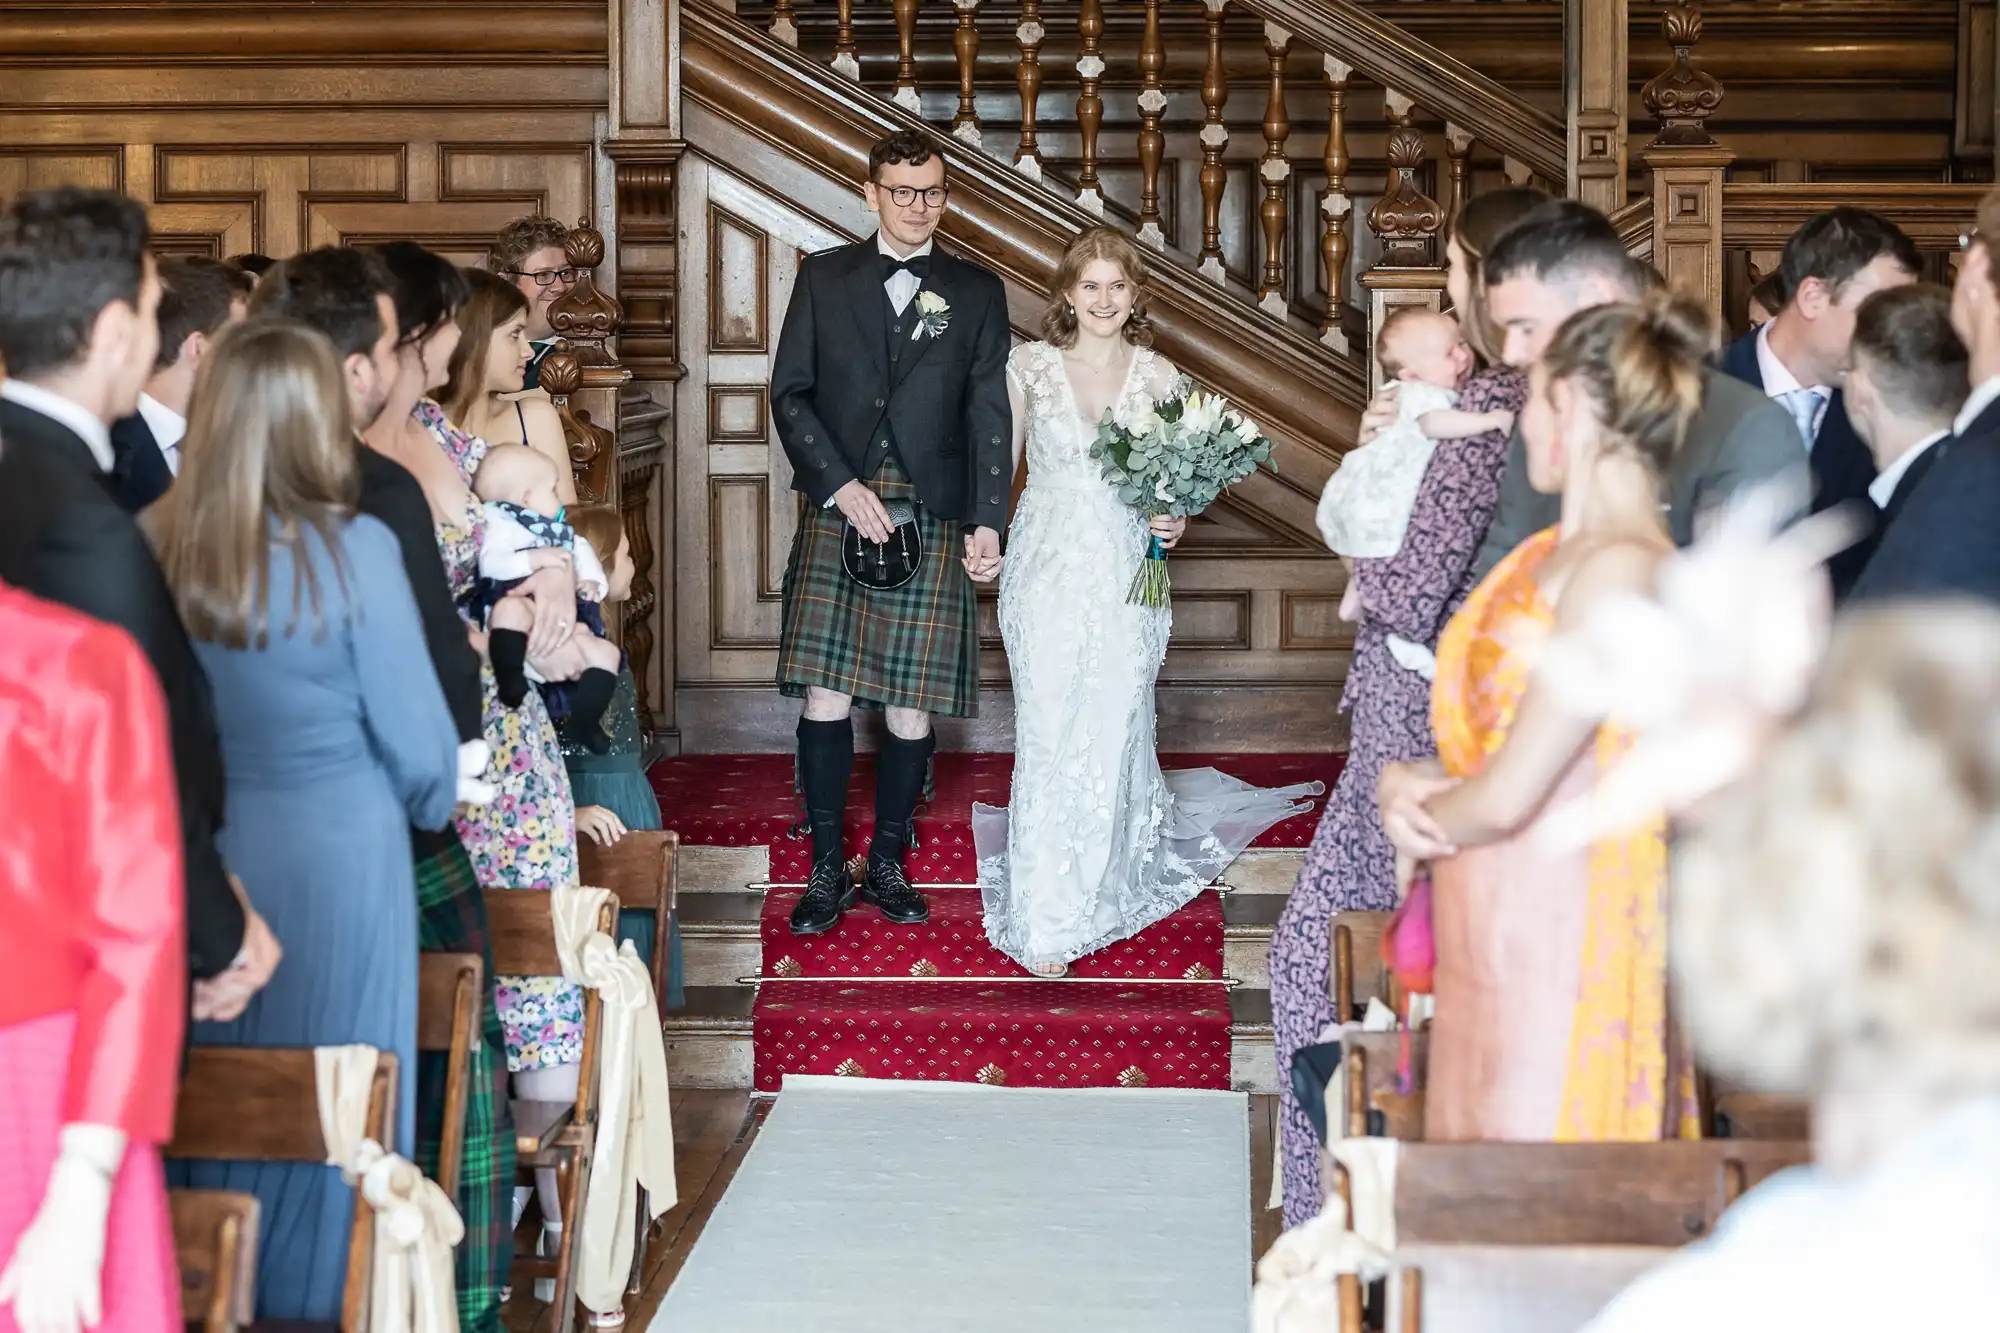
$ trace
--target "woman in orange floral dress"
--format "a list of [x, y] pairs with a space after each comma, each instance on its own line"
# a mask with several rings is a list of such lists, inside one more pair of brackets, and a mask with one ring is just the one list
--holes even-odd
[[1675, 1049], [1667, 1018], [1665, 823], [1660, 820], [1604, 836], [1570, 853], [1537, 836], [1544, 814], [1583, 794], [1626, 742], [1619, 731], [1580, 711], [1532, 669], [1536, 642], [1581, 623], [1607, 599], [1648, 589], [1673, 548], [1660, 503], [1660, 481], [1701, 402], [1701, 363], [1712, 343], [1711, 323], [1700, 308], [1664, 294], [1638, 304], [1600, 306], [1572, 316], [1534, 367], [1521, 423], [1533, 485], [1562, 496], [1561, 522], [1523, 542], [1478, 586], [1440, 638], [1431, 710], [1440, 758], [1386, 769], [1379, 787], [1384, 826], [1404, 869], [1431, 865], [1437, 955], [1425, 1133], [1430, 1140], [1644, 1140], [1697, 1135], [1691, 1070]]

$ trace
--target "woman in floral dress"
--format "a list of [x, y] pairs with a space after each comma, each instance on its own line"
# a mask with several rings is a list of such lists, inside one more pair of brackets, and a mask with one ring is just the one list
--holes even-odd
[[[1297, 1226], [1317, 1214], [1320, 1204], [1319, 1137], [1291, 1091], [1290, 1073], [1294, 1054], [1335, 1018], [1327, 994], [1329, 920], [1336, 910], [1386, 909], [1395, 905], [1394, 852], [1382, 830], [1376, 800], [1376, 783], [1385, 765], [1434, 755], [1429, 718], [1430, 680], [1399, 664], [1387, 645], [1392, 635], [1432, 649], [1449, 615], [1471, 589], [1474, 559], [1497, 505], [1508, 435], [1498, 431], [1464, 439], [1439, 441], [1421, 485], [1402, 546], [1394, 557], [1357, 560], [1354, 574], [1362, 607], [1341, 707], [1350, 713], [1350, 749], [1273, 939], [1269, 960], [1281, 1103], [1282, 1185], [1286, 1226]], [[1464, 209], [1447, 244], [1449, 290], [1468, 341], [1488, 360], [1491, 342], [1480, 311], [1477, 260], [1508, 225], [1548, 197], [1535, 189], [1506, 189], [1477, 196]], [[1467, 383], [1458, 406], [1465, 411], [1519, 410], [1525, 398], [1525, 379], [1518, 371], [1492, 364]]]

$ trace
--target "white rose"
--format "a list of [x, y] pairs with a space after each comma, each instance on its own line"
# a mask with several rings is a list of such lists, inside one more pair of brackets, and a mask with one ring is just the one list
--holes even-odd
[[945, 299], [938, 293], [926, 290], [920, 290], [916, 298], [920, 312], [926, 315], [935, 315], [948, 311], [949, 307]]
[[1262, 434], [1255, 422], [1246, 416], [1241, 416], [1236, 424], [1235, 429], [1238, 436], [1245, 444], [1254, 444]]
[[1204, 396], [1198, 392], [1189, 397], [1183, 410], [1181, 421], [1190, 434], [1207, 434], [1213, 432], [1222, 420], [1222, 405], [1220, 400], [1212, 396]]
[[1141, 406], [1135, 406], [1125, 427], [1135, 438], [1144, 438], [1153, 434], [1159, 430], [1162, 424], [1161, 420], [1152, 404], [1148, 402]]

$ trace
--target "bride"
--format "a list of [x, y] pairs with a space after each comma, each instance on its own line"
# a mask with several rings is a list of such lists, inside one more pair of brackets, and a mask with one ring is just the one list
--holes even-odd
[[1040, 977], [1061, 978], [1071, 961], [1139, 931], [1187, 904], [1269, 825], [1309, 807], [1297, 803], [1320, 784], [1263, 791], [1209, 768], [1163, 775], [1155, 753], [1154, 685], [1169, 642], [1170, 609], [1128, 604], [1126, 596], [1150, 534], [1171, 549], [1185, 532], [1186, 518], [1148, 518], [1120, 501], [1089, 453], [1099, 422], [1110, 413], [1140, 409], [1175, 393], [1179, 376], [1169, 361], [1150, 350], [1142, 255], [1132, 241], [1110, 229], [1092, 229], [1072, 244], [1062, 261], [1039, 341], [1016, 348], [1007, 363], [1016, 473], [1026, 447], [1027, 483], [1012, 523], [999, 588], [998, 617], [1012, 679], [1017, 729], [1010, 807], [974, 806], [973, 826], [987, 933], [994, 945]]

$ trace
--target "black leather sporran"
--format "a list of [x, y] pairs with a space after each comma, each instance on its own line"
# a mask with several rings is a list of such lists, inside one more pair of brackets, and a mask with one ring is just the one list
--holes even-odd
[[924, 554], [915, 508], [901, 501], [884, 501], [892, 529], [888, 542], [878, 543], [867, 540], [848, 519], [843, 521], [842, 552], [844, 570], [854, 582], [870, 590], [890, 590], [904, 586], [919, 573]]

